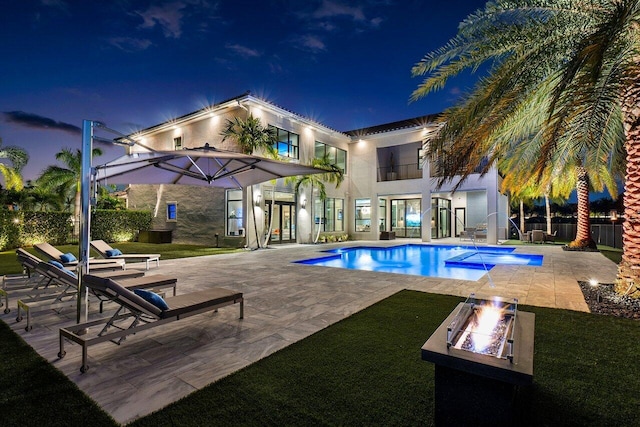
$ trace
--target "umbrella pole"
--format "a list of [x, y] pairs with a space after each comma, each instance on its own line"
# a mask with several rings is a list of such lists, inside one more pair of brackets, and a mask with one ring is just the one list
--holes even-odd
[[81, 173], [80, 187], [81, 197], [81, 206], [80, 227], [78, 275], [77, 316], [77, 324], [88, 320], [88, 293], [86, 287], [83, 282], [83, 275], [89, 272], [89, 264], [88, 266], [89, 254], [90, 206], [91, 176], [93, 125], [93, 121], [83, 119], [82, 142]]

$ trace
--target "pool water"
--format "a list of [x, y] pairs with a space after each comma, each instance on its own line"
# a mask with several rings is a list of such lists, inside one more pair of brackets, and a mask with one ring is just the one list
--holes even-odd
[[383, 248], [362, 246], [349, 248], [342, 248], [325, 251], [333, 255], [312, 259], [296, 261], [298, 263], [331, 267], [393, 273], [468, 280], [478, 280], [489, 270], [498, 264], [538, 266], [542, 265], [543, 256], [530, 254], [513, 254], [514, 247], [485, 247], [408, 244]]

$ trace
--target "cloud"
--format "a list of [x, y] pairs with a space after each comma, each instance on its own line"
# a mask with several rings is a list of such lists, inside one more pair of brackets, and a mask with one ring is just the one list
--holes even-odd
[[327, 50], [324, 42], [318, 37], [310, 34], [306, 34], [301, 36], [293, 42], [294, 44], [301, 49], [310, 51], [315, 53]]
[[156, 2], [143, 11], [134, 11], [133, 14], [141, 17], [143, 21], [139, 28], [146, 29], [152, 29], [158, 26], [162, 30], [165, 37], [177, 39], [181, 37], [183, 33], [183, 27], [186, 20], [189, 23], [188, 28], [199, 32], [206, 31], [211, 21], [219, 19], [216, 15], [218, 7], [218, 3], [212, 3], [206, 0], [179, 0], [161, 4]]
[[61, 0], [41, 0], [41, 4], [45, 6], [52, 7], [58, 9], [68, 15], [70, 15], [69, 6], [65, 1]]
[[166, 38], [180, 38], [182, 31], [182, 21], [184, 14], [183, 10], [188, 6], [182, 2], [173, 2], [163, 5], [155, 5], [151, 6], [146, 10], [141, 12], [139, 11], [134, 12], [143, 18], [143, 22], [140, 27], [143, 28], [153, 28], [157, 25], [160, 26]]
[[313, 17], [317, 19], [329, 18], [339, 16], [346, 16], [351, 18], [355, 21], [365, 21], [365, 15], [361, 6], [355, 7], [328, 0], [323, 0], [319, 8], [313, 13]]
[[58, 130], [80, 135], [81, 131], [80, 127], [70, 124], [53, 120], [53, 119], [22, 111], [3, 112], [6, 121], [25, 127], [35, 129]]
[[259, 57], [262, 55], [259, 51], [237, 44], [226, 43], [225, 48], [230, 50], [236, 54], [242, 57], [247, 58], [252, 58]]
[[107, 40], [110, 44], [126, 52], [133, 52], [142, 51], [146, 49], [152, 45], [151, 41], [147, 39], [140, 39], [128, 37], [113, 37]]

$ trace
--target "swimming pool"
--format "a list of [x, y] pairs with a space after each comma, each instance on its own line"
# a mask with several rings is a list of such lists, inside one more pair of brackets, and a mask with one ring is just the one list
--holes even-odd
[[318, 258], [296, 261], [296, 263], [342, 268], [425, 276], [430, 277], [451, 278], [467, 280], [479, 280], [485, 273], [485, 266], [488, 271], [497, 264], [542, 266], [543, 255], [529, 254], [513, 254], [514, 247], [486, 247], [409, 244], [389, 247], [372, 247], [362, 246], [336, 249], [325, 251], [332, 254]]

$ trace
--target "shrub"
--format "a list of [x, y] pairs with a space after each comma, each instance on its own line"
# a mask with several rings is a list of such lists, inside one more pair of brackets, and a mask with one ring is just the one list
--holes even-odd
[[108, 242], [134, 241], [140, 230], [149, 230], [152, 220], [152, 211], [120, 210], [101, 210], [99, 209], [94, 211], [92, 216], [91, 231], [91, 238], [95, 240], [104, 240]]
[[20, 247], [24, 245], [29, 246], [35, 243], [48, 242], [55, 245], [67, 243], [71, 235], [73, 225], [70, 213], [60, 212], [35, 212], [19, 211], [22, 216], [19, 243]]

